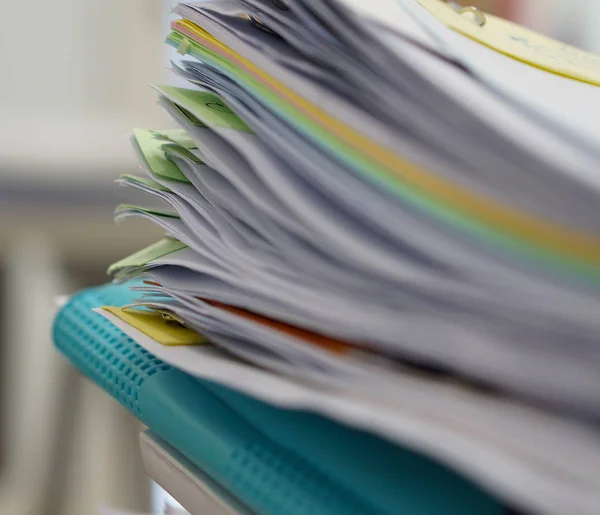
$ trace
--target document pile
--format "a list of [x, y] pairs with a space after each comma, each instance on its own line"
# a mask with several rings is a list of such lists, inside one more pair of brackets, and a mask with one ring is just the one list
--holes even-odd
[[118, 182], [161, 199], [164, 210], [128, 205], [118, 206], [116, 220], [142, 216], [165, 229], [166, 238], [109, 267], [116, 283], [139, 278], [131, 288], [139, 302], [125, 308], [98, 306], [98, 312], [156, 357], [192, 375], [218, 382], [277, 406], [306, 408], [424, 453], [453, 468], [508, 504], [532, 513], [597, 515], [600, 504], [600, 220], [597, 214], [600, 203], [600, 59], [482, 13], [439, 0], [208, 0], [179, 4], [167, 42], [185, 57], [173, 69], [190, 83], [189, 89], [156, 85], [158, 101], [182, 129], [136, 130], [131, 138], [146, 175], [123, 175]]

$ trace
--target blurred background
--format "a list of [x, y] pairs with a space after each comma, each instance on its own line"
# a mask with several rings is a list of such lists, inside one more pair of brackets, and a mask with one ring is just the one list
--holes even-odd
[[[109, 263], [159, 238], [160, 234], [149, 224], [129, 222], [121, 227], [113, 226], [112, 211], [119, 202], [131, 199], [131, 190], [124, 193], [112, 183], [119, 174], [136, 171], [137, 165], [127, 137], [132, 127], [165, 128], [171, 124], [158, 107], [149, 84], [174, 81], [168, 70], [169, 52], [163, 43], [171, 14], [173, 0], [31, 0], [24, 2], [0, 0], [0, 290], [1, 343], [0, 408], [0, 515], [97, 515], [110, 508], [137, 513], [162, 513], [163, 494], [145, 479], [137, 449], [138, 424], [110, 398], [77, 375], [51, 348], [49, 329], [55, 310], [54, 296], [106, 281], [105, 270]], [[473, 0], [470, 4], [544, 32], [560, 40], [600, 53], [600, 2], [596, 0]]]

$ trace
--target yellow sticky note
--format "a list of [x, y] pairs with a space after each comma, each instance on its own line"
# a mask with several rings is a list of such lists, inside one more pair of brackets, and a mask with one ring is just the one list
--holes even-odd
[[133, 327], [159, 343], [166, 346], [200, 345], [208, 343], [206, 338], [197, 332], [172, 321], [165, 319], [162, 314], [157, 312], [131, 308], [127, 309], [111, 306], [103, 306], [102, 309], [114, 315], [127, 324]]
[[450, 5], [440, 0], [418, 0], [418, 2], [432, 14], [450, 28], [476, 41], [510, 57], [555, 74], [565, 76], [576, 80], [600, 86], [600, 56], [589, 53], [575, 47], [560, 42], [519, 25], [488, 14], [484, 14], [485, 23], [481, 24], [479, 19], [468, 13], [460, 14]]

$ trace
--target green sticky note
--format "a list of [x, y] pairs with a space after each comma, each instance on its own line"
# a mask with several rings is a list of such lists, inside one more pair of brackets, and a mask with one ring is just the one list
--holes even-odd
[[108, 275], [114, 275], [125, 268], [140, 268], [159, 258], [185, 248], [187, 246], [174, 238], [166, 237], [157, 242], [111, 265], [108, 269]]
[[164, 143], [161, 148], [163, 150], [167, 157], [171, 156], [178, 157], [184, 159], [190, 160], [198, 164], [202, 164], [204, 162], [187, 149], [175, 143]]
[[149, 178], [145, 177], [137, 176], [129, 174], [122, 174], [119, 178], [128, 182], [137, 183], [145, 186], [151, 189], [158, 191], [170, 192], [170, 190], [157, 182]]
[[195, 126], [200, 127], [208, 127], [203, 123], [195, 116], [189, 111], [186, 109], [176, 104], [173, 104], [178, 111], [187, 119], [189, 123]]
[[146, 207], [127, 204], [120, 204], [115, 210], [115, 214], [121, 213], [125, 211], [134, 211], [160, 217], [175, 218], [180, 218], [176, 213], [172, 212], [158, 210], [151, 208], [146, 208]]
[[[134, 137], [138, 153], [145, 163], [149, 172], [154, 175], [162, 179], [189, 183], [189, 181], [177, 166], [170, 160], [166, 156], [161, 147], [165, 144], [165, 141], [155, 137], [153, 131], [142, 129], [134, 129]], [[162, 131], [171, 136], [177, 136], [166, 131]], [[171, 140], [176, 143], [175, 139]]]
[[192, 115], [208, 125], [236, 130], [246, 132], [252, 132], [250, 128], [227, 106], [221, 98], [212, 93], [204, 91], [187, 89], [169, 86], [157, 86], [156, 89], [161, 93], [167, 97], [181, 109], [189, 111]]
[[187, 149], [196, 149], [197, 147], [196, 143], [191, 139], [185, 130], [181, 129], [168, 129], [164, 130], [152, 130], [148, 131], [153, 135], [154, 138], [169, 142], [175, 143]]

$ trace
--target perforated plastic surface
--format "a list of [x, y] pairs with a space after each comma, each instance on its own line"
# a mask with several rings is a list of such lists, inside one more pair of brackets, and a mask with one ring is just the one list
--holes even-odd
[[280, 447], [240, 417], [198, 381], [155, 358], [105, 319], [91, 310], [102, 305], [123, 305], [131, 302], [132, 294], [125, 285], [108, 285], [81, 292], [72, 297], [56, 318], [53, 331], [55, 345], [78, 369], [104, 389], [166, 441], [184, 454], [187, 458], [214, 478], [234, 495], [259, 515], [376, 515], [380, 513], [306, 463], [298, 456]]
[[[282, 410], [250, 398], [241, 396], [231, 389], [202, 380], [204, 385], [256, 428], [268, 435], [271, 441], [299, 456], [313, 471], [306, 481], [305, 491], [321, 490], [322, 502], [332, 506], [338, 501], [333, 497], [327, 497], [327, 488], [319, 483], [314, 471], [318, 471], [330, 481], [366, 500], [371, 510], [383, 513], [442, 515], [504, 515], [504, 506], [496, 499], [454, 471], [435, 461], [401, 446], [395, 445], [372, 434], [360, 431], [315, 414], [293, 410]], [[256, 464], [272, 458], [259, 449], [245, 447], [244, 452], [234, 454], [232, 470], [244, 469], [246, 473], [239, 479], [247, 484], [261, 477]], [[261, 480], [277, 489], [282, 488], [283, 478], [266, 478]], [[304, 467], [299, 465], [295, 475], [297, 481], [302, 480]]]
[[124, 305], [131, 301], [132, 294], [125, 285], [109, 285], [79, 293], [61, 310], [54, 324], [55, 346], [72, 361], [75, 366], [132, 412], [153, 431], [209, 475], [257, 514], [275, 515], [500, 515], [503, 511], [501, 505], [478, 489], [423, 458], [402, 458], [394, 445], [371, 436], [361, 435], [330, 421], [304, 413], [280, 410], [209, 382], [196, 379], [156, 359], [92, 309], [104, 305]]
[[255, 506], [260, 506], [260, 513], [284, 514], [299, 513], [310, 515], [329, 515], [333, 514], [354, 515], [381, 514], [386, 513], [368, 505], [361, 499], [317, 471], [292, 453], [286, 452], [280, 447], [272, 444], [268, 446], [252, 443], [233, 451], [226, 467], [226, 471], [232, 491], [245, 492], [245, 496], [252, 496], [256, 501]]
[[139, 414], [139, 390], [144, 380], [160, 371], [170, 371], [171, 367], [151, 355], [99, 314], [93, 312], [92, 309], [104, 305], [124, 305], [132, 301], [132, 292], [125, 285], [106, 285], [101, 287], [83, 291], [72, 297], [66, 307], [61, 310], [54, 323], [53, 336], [56, 347], [73, 362], [75, 366], [133, 413]]

